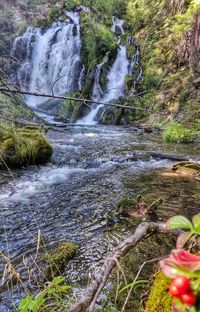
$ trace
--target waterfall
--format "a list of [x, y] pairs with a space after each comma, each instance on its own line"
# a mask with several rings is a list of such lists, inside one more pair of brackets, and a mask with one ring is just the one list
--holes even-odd
[[[12, 55], [19, 59], [22, 63], [22, 64], [17, 73], [17, 80], [22, 90], [33, 92], [39, 92], [48, 94], [63, 95], [67, 93], [77, 91], [80, 87], [80, 76], [82, 68], [81, 57], [80, 18], [79, 13], [66, 12], [68, 19], [66, 22], [55, 22], [50, 28], [45, 31], [38, 28], [29, 27], [26, 31], [23, 36], [17, 38], [14, 43], [12, 51]], [[44, 102], [44, 97], [26, 96], [25, 99], [28, 105], [35, 109], [40, 107], [40, 104]]]
[[[62, 21], [54, 22], [52, 26], [47, 29], [43, 29], [32, 27], [27, 28], [26, 32], [15, 40], [13, 46], [11, 53], [21, 64], [16, 72], [16, 76], [11, 78], [18, 83], [21, 90], [36, 93], [63, 95], [72, 92], [82, 91], [85, 83], [86, 69], [84, 65], [81, 61], [81, 53], [80, 12], [65, 12], [66, 16], [66, 21]], [[127, 59], [127, 46], [121, 44], [121, 36], [125, 35], [124, 26], [124, 21], [116, 17], [112, 18], [113, 23], [111, 31], [115, 33], [118, 40], [119, 47], [116, 58], [107, 75], [106, 93], [102, 90], [100, 82], [101, 73], [105, 65], [109, 60], [109, 51], [105, 56], [102, 62], [96, 66], [96, 70], [91, 99], [94, 101], [90, 113], [79, 121], [80, 124], [94, 124], [98, 122], [98, 116], [101, 110], [110, 102], [115, 100], [124, 95], [125, 79], [127, 75], [132, 75], [136, 66], [140, 68], [137, 81], [141, 78], [142, 72], [140, 65], [140, 51], [138, 47], [131, 61]], [[25, 102], [31, 107], [42, 117], [51, 120], [57, 115], [62, 104], [60, 100], [51, 100], [47, 98], [25, 95]], [[127, 43], [133, 45], [134, 38], [128, 36]], [[100, 105], [94, 102], [103, 102]]]
[[[104, 59], [102, 63], [98, 65], [96, 71], [94, 87], [93, 88], [92, 99], [94, 102], [98, 101], [106, 104], [95, 105], [94, 104], [90, 113], [82, 119], [77, 122], [80, 124], [87, 124], [92, 125], [98, 123], [97, 116], [101, 108], [102, 108], [108, 103], [119, 98], [119, 97], [124, 95], [125, 80], [126, 76], [130, 71], [130, 63], [127, 57], [127, 50], [126, 46], [120, 45], [118, 51], [116, 59], [109, 72], [107, 76], [107, 91], [104, 93], [101, 88], [100, 83], [100, 77], [103, 66], [108, 62], [108, 57]], [[123, 28], [124, 22], [116, 17], [113, 17], [113, 25], [111, 29], [113, 32], [119, 35], [119, 45], [121, 41], [121, 35], [125, 34]]]

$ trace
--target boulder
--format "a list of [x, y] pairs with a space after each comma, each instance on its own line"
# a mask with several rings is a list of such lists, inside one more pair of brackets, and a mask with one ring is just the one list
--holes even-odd
[[0, 167], [6, 167], [4, 166], [12, 167], [16, 167], [24, 165], [37, 164], [43, 164], [49, 161], [53, 153], [53, 149], [44, 135], [41, 128], [31, 128], [27, 127], [23, 128], [17, 128], [13, 125], [0, 128], [0, 150], [1, 156], [0, 163]]
[[200, 179], [200, 164], [195, 162], [186, 161], [182, 161], [177, 163], [172, 166], [172, 171], [173, 171], [177, 174], [181, 174], [186, 176], [195, 177], [196, 179]]

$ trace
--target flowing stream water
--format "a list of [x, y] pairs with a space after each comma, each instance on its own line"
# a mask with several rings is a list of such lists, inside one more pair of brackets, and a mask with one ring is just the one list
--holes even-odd
[[[1, 170], [0, 193], [0, 252], [5, 256], [0, 258], [0, 312], [15, 311], [15, 305], [27, 294], [24, 285], [33, 293], [37, 288], [37, 279], [41, 272], [40, 261], [44, 253], [43, 249], [37, 247], [38, 236], [42, 237], [49, 251], [55, 250], [59, 243], [68, 240], [76, 242], [80, 247], [77, 256], [67, 264], [64, 274], [69, 278], [69, 282], [74, 285], [78, 282], [85, 284], [89, 270], [97, 263], [122, 239], [130, 234], [126, 227], [121, 227], [112, 234], [108, 230], [111, 225], [115, 225], [119, 221], [109, 216], [116, 208], [118, 200], [123, 196], [135, 196], [139, 193], [155, 199], [161, 196], [164, 202], [158, 210], [158, 216], [164, 220], [173, 215], [180, 213], [189, 216], [197, 211], [200, 198], [200, 182], [186, 177], [170, 175], [171, 159], [166, 156], [160, 157], [153, 152], [161, 153], [170, 152], [180, 154], [183, 158], [187, 156], [194, 157], [198, 154], [194, 146], [166, 146], [162, 144], [159, 136], [147, 134], [130, 127], [116, 127], [87, 124], [96, 124], [96, 116], [101, 106], [94, 106], [90, 114], [79, 122], [87, 125], [69, 125], [62, 129], [56, 128], [48, 131], [48, 137], [54, 147], [54, 153], [50, 162], [44, 166], [32, 166], [5, 172]], [[54, 92], [59, 95], [82, 89], [85, 72], [80, 56], [81, 46], [79, 13], [66, 12], [68, 20], [55, 23], [47, 30], [29, 27], [23, 35], [15, 40], [12, 53], [23, 64], [16, 73], [16, 78], [23, 89], [30, 91]], [[108, 54], [97, 67], [92, 95], [93, 100], [101, 100], [104, 104], [117, 99], [124, 94], [125, 76], [134, 72], [134, 66], [139, 65], [140, 49], [136, 49], [132, 61], [127, 60], [127, 47], [122, 45], [119, 39], [119, 47], [116, 59], [107, 75], [107, 92], [104, 94], [100, 85], [100, 76], [102, 68], [108, 60]], [[56, 103], [50, 104], [39, 98], [28, 96], [26, 100], [28, 105], [40, 112], [44, 117], [49, 114], [54, 119]], [[13, 281], [9, 281], [9, 259], [20, 276], [23, 283], [11, 285]], [[119, 35], [124, 34], [123, 21], [113, 17], [112, 31]], [[140, 69], [137, 80], [141, 79], [142, 71]], [[134, 40], [129, 38], [130, 43]]]
[[[2, 179], [0, 186], [0, 251], [9, 258], [22, 280], [26, 285], [30, 275], [29, 288], [33, 293], [36, 285], [33, 267], [45, 252], [39, 248], [39, 255], [36, 260], [38, 231], [43, 238], [50, 251], [55, 249], [59, 242], [68, 240], [76, 242], [79, 246], [78, 256], [67, 264], [65, 274], [71, 283], [86, 282], [89, 269], [99, 262], [118, 242], [129, 234], [124, 227], [110, 236], [108, 230], [109, 226], [108, 217], [109, 213], [115, 211], [118, 200], [123, 196], [135, 196], [140, 193], [155, 199], [162, 196], [163, 202], [158, 211], [158, 216], [165, 220], [170, 216], [181, 213], [187, 216], [197, 212], [200, 198], [200, 186], [199, 182], [186, 177], [172, 177], [162, 173], [170, 172], [171, 162], [168, 157], [154, 157], [147, 153], [151, 151], [168, 152], [174, 147], [167, 147], [162, 144], [158, 136], [148, 135], [129, 127], [111, 127], [107, 126], [83, 127], [77, 126], [68, 126], [62, 130], [49, 130], [48, 136], [54, 147], [54, 153], [51, 162], [44, 166], [34, 166], [12, 171], [12, 176], [7, 172], [1, 172]], [[1, 288], [0, 311], [12, 311], [13, 303], [17, 303], [26, 293], [21, 284], [10, 287], [5, 273], [5, 279]], [[186, 153], [194, 157], [196, 153], [193, 146], [187, 150], [180, 145], [175, 152], [185, 157]], [[1, 278], [6, 266], [6, 262], [0, 258], [0, 274]]]

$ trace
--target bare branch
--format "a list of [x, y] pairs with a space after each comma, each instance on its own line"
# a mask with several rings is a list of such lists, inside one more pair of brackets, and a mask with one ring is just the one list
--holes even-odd
[[93, 311], [94, 306], [97, 298], [96, 294], [100, 293], [104, 287], [113, 269], [115, 268], [117, 261], [127, 253], [133, 248], [138, 245], [139, 242], [143, 239], [149, 234], [159, 233], [168, 233], [172, 230], [167, 229], [165, 223], [157, 223], [151, 222], [149, 223], [145, 222], [138, 225], [134, 234], [130, 236], [125, 240], [121, 242], [105, 260], [103, 265], [98, 271], [97, 267], [95, 272], [93, 281], [91, 283], [87, 288], [83, 296], [79, 298], [75, 304], [65, 310], [65, 312], [84, 312], [87, 308], [89, 312]]
[[[31, 92], [16, 90], [10, 90], [6, 88], [1, 88], [0, 86], [0, 92], [5, 92], [18, 94], [27, 95], [44, 97], [49, 98], [55, 98], [63, 100], [73, 100], [76, 102], [81, 102], [84, 104], [97, 104], [106, 106], [110, 106], [127, 109], [130, 110], [137, 110], [144, 111], [160, 115], [160, 112], [153, 110], [148, 109], [138, 108], [134, 106], [128, 106], [117, 103], [108, 103], [90, 100], [81, 98], [77, 98], [65, 96], [61, 96], [49, 94], [43, 94]], [[133, 97], [141, 96], [144, 92], [142, 94], [135, 94]], [[145, 92], [146, 94], [147, 92], [147, 91]]]

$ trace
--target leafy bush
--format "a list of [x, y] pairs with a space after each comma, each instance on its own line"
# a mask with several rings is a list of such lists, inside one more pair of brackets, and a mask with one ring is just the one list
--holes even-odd
[[[55, 278], [52, 282], [47, 282], [44, 289], [36, 295], [34, 296], [30, 295], [24, 298], [20, 303], [18, 309], [19, 307], [19, 312], [27, 312], [52, 311], [59, 311], [63, 310], [66, 305], [66, 300], [69, 299], [69, 290], [72, 288], [68, 285], [64, 285], [64, 278], [60, 276]], [[56, 310], [52, 309], [54, 305]], [[49, 311], [49, 306], [51, 306], [51, 308]]]
[[156, 73], [146, 72], [144, 75], [142, 82], [142, 86], [144, 90], [150, 90], [158, 87], [160, 82], [160, 78], [159, 77], [154, 74]]
[[170, 124], [165, 128], [165, 129], [163, 133], [163, 138], [165, 142], [178, 143], [191, 143], [192, 141], [192, 136], [190, 130], [187, 129], [182, 126], [181, 124], [175, 122]]
[[88, 71], [89, 71], [97, 64], [101, 62], [107, 51], [112, 51], [116, 49], [117, 49], [117, 43], [115, 35], [105, 26], [93, 20], [92, 16], [88, 14], [86, 14], [82, 16], [81, 22], [81, 26], [84, 51], [83, 52], [84, 61], [86, 65]]

